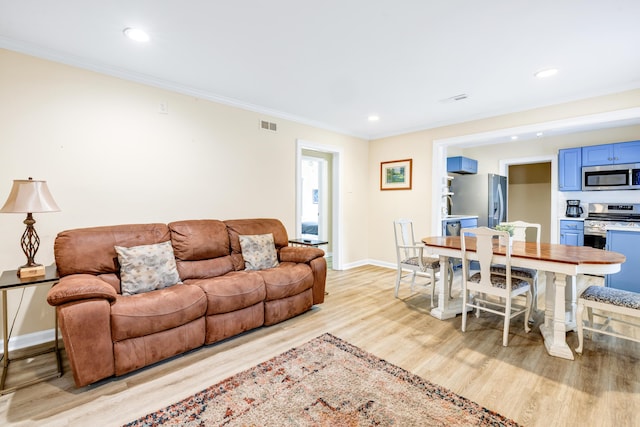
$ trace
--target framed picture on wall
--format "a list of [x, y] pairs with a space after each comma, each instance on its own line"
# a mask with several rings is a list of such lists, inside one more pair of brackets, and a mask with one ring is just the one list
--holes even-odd
[[412, 159], [405, 159], [403, 160], [398, 160], [385, 162], [381, 162], [380, 181], [380, 190], [410, 190], [412, 187]]

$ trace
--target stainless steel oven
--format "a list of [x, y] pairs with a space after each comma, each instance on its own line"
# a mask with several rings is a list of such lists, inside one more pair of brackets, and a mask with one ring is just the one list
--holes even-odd
[[584, 222], [584, 246], [589, 246], [603, 250], [606, 246], [606, 231], [608, 227], [640, 227], [640, 204], [599, 203], [589, 203], [588, 212]]

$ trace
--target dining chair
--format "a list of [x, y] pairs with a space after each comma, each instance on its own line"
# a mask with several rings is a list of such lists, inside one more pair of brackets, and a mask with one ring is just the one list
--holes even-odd
[[[624, 339], [640, 343], [640, 322], [640, 294], [635, 292], [603, 286], [593, 285], [585, 289], [578, 300], [576, 325], [579, 345], [576, 350], [580, 355], [583, 351], [584, 330]], [[597, 325], [594, 322], [594, 316], [604, 318], [603, 322]], [[587, 315], [586, 324], [584, 318], [585, 310]]]
[[[411, 292], [418, 286], [424, 289], [430, 288], [431, 300], [431, 307], [434, 307], [435, 291], [437, 280], [436, 275], [440, 270], [440, 263], [438, 257], [425, 256], [424, 251], [425, 245], [421, 242], [415, 240], [412, 221], [408, 219], [399, 219], [394, 221], [394, 231], [396, 247], [397, 263], [397, 270], [394, 297], [398, 298], [400, 284], [407, 282], [411, 284]], [[418, 275], [428, 277], [428, 282], [416, 285], [416, 278]], [[449, 292], [449, 296], [451, 296], [451, 287], [453, 272], [450, 268], [448, 284]], [[408, 269], [409, 273], [404, 274]]]
[[[505, 275], [491, 273], [491, 267], [496, 261], [496, 256], [494, 252], [494, 244], [497, 248], [498, 242], [494, 237], [509, 239], [509, 232], [496, 230], [486, 227], [461, 229], [462, 277], [463, 297], [462, 322], [462, 331], [466, 332], [467, 316], [467, 308], [475, 309], [476, 316], [480, 316], [480, 311], [484, 311], [499, 315], [504, 317], [503, 336], [503, 347], [508, 345], [509, 328], [511, 319], [521, 314], [525, 313], [524, 324], [524, 331], [529, 333], [530, 329], [528, 322], [531, 306], [531, 287], [528, 281], [512, 275], [511, 262], [511, 249], [510, 245], [505, 245]], [[480, 269], [471, 276], [469, 267], [473, 252], [467, 249], [475, 236], [475, 253]], [[525, 304], [521, 304], [518, 297], [523, 295], [526, 297]], [[492, 296], [503, 300], [499, 300], [488, 298]], [[472, 299], [470, 293], [474, 294]]]
[[[527, 232], [532, 229], [535, 233], [535, 237], [532, 237], [538, 245], [540, 243], [541, 225], [536, 223], [531, 223], [523, 221], [514, 221], [510, 222], [501, 222], [500, 225], [509, 225], [513, 227], [513, 241], [527, 242]], [[512, 267], [511, 272], [513, 277], [517, 277], [525, 280], [530, 284], [531, 288], [533, 301], [532, 306], [532, 311], [531, 316], [533, 315], [533, 311], [537, 311], [538, 307], [537, 301], [538, 297], [538, 270], [520, 267]], [[504, 265], [496, 264], [491, 266], [491, 272], [495, 274], [506, 275], [506, 270]], [[529, 317], [529, 322], [533, 322], [533, 318]]]

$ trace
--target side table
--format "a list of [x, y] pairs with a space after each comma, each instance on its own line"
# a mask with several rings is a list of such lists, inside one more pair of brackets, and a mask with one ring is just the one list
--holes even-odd
[[309, 239], [298, 238], [296, 239], [291, 239], [287, 241], [293, 245], [317, 247], [322, 245], [326, 245], [330, 242], [321, 240]]
[[[46, 272], [44, 276], [25, 278], [18, 277], [16, 270], [4, 271], [0, 277], [0, 289], [2, 293], [3, 344], [3, 367], [2, 376], [0, 382], [0, 396], [14, 391], [19, 388], [52, 378], [62, 376], [63, 372], [62, 364], [58, 342], [58, 328], [57, 315], [55, 315], [55, 341], [53, 347], [32, 354], [28, 354], [12, 359], [10, 359], [8, 345], [9, 344], [8, 327], [7, 291], [10, 290], [46, 284], [56, 283], [59, 279], [55, 264], [46, 267]], [[57, 367], [57, 371], [48, 375], [18, 384], [9, 388], [5, 388], [5, 381], [7, 376], [9, 365], [11, 361], [30, 358], [51, 352], [55, 352]]]

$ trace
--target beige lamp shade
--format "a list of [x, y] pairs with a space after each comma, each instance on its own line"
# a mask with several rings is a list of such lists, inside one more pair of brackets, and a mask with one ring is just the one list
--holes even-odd
[[12, 188], [7, 200], [4, 205], [0, 210], [3, 213], [29, 213], [52, 212], [60, 211], [60, 209], [54, 200], [47, 186], [46, 181], [27, 179], [29, 180], [14, 180]]

